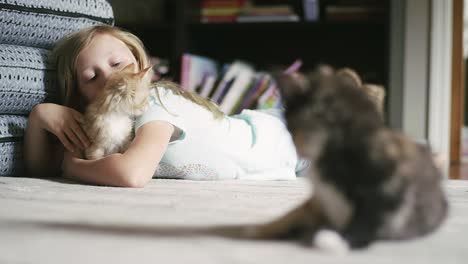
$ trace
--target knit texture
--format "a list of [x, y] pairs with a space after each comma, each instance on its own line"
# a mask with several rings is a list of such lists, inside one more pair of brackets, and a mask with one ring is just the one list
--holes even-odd
[[68, 34], [83, 28], [98, 24], [114, 24], [113, 15], [111, 6], [107, 1], [103, 0], [0, 0], [0, 33], [0, 43], [5, 44], [12, 44], [36, 47], [46, 48], [50, 49], [59, 39]]
[[58, 99], [58, 92], [56, 88], [56, 74], [54, 66], [49, 60], [50, 51], [44, 49], [20, 46], [12, 45], [0, 45], [0, 114], [6, 114], [27, 115], [34, 105], [46, 101], [54, 101]]

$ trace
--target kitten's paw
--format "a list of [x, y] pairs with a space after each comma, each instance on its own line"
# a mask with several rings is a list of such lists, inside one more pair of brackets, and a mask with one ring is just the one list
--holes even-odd
[[339, 255], [343, 255], [348, 253], [350, 249], [349, 245], [346, 240], [344, 240], [342, 236], [336, 232], [331, 230], [323, 229], [314, 234], [313, 241], [313, 245], [319, 249]]
[[96, 160], [104, 157], [104, 150], [100, 148], [96, 149], [94, 149], [88, 148], [85, 152], [86, 158], [89, 160]]

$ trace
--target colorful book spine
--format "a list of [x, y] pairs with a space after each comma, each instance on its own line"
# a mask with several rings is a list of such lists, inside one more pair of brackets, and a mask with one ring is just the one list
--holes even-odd
[[246, 6], [247, 2], [246, 0], [231, 0], [213, 1], [208, 0], [208, 1], [201, 1], [200, 21], [203, 23], [210, 23], [231, 22], [235, 22], [241, 10]]
[[182, 88], [183, 89], [187, 90], [187, 88], [189, 85], [190, 80], [189, 78], [190, 72], [189, 74], [190, 68], [190, 57], [188, 54], [184, 54], [182, 55], [181, 74], [181, 80], [180, 84]]
[[[203, 97], [208, 98], [215, 103], [217, 103], [222, 111], [230, 115], [239, 113], [244, 109], [249, 109], [258, 108], [263, 109], [281, 106], [281, 98], [275, 82], [270, 74], [266, 72], [255, 72], [254, 68], [249, 64], [242, 61], [235, 61], [230, 64], [225, 64], [219, 70], [215, 61], [206, 57], [190, 54], [183, 54], [182, 59], [182, 63], [181, 86], [186, 90], [197, 93]], [[302, 61], [298, 59], [294, 63], [284, 70], [284, 72], [290, 74], [298, 71], [302, 64]]]
[[237, 110], [239, 112], [243, 109], [249, 109], [254, 108], [255, 104], [258, 99], [265, 91], [269, 86], [270, 84], [271, 76], [267, 74], [261, 74], [261, 75], [258, 80], [258, 81], [253, 88], [252, 86], [251, 92], [246, 97], [241, 105]]
[[234, 108], [239, 99], [245, 91], [249, 86], [254, 75], [254, 70], [249, 66], [243, 63], [243, 67], [239, 71], [235, 79], [235, 80], [225, 96], [221, 101], [220, 105], [220, 109], [226, 113], [230, 114], [235, 110]]
[[203, 8], [201, 11], [201, 15], [204, 16], [226, 16], [235, 15], [239, 12], [239, 8]]
[[248, 1], [244, 0], [202, 0], [201, 2], [201, 6], [202, 8], [215, 7], [242, 7], [246, 5]]
[[207, 98], [210, 94], [214, 86], [216, 79], [216, 77], [214, 76], [207, 76], [201, 90], [200, 95], [203, 97]]
[[234, 114], [240, 113], [243, 109], [241, 109], [241, 105], [244, 101], [247, 96], [248, 92], [249, 94], [253, 88], [252, 88], [255, 84], [256, 80], [255, 79], [251, 79], [250, 83], [248, 84], [248, 88], [244, 90], [243, 94], [238, 98], [230, 113], [231, 115]]
[[261, 16], [251, 15], [253, 16], [247, 15], [243, 15], [245, 16], [239, 16], [236, 21], [242, 23], [248, 23], [253, 22], [251, 23], [266, 22], [298, 22], [300, 18], [296, 15], [275, 15]]
[[312, 22], [320, 20], [319, 19], [319, 12], [320, 8], [319, 4], [319, 0], [303, 0], [304, 20]]
[[182, 71], [181, 76], [181, 85], [183, 89], [190, 91], [195, 91], [197, 87], [203, 86], [204, 78], [209, 75], [214, 76], [218, 76], [218, 67], [217, 63], [213, 60], [206, 57], [200, 56], [195, 55], [186, 53], [182, 55], [182, 63], [181, 67]]
[[229, 16], [206, 16], [201, 18], [200, 22], [203, 23], [229, 23], [236, 22], [237, 18], [237, 15], [231, 15]]
[[278, 106], [279, 104], [280, 98], [280, 94], [276, 84], [273, 83], [258, 100], [257, 108], [262, 109], [266, 109], [271, 108], [274, 106]]
[[221, 104], [221, 103], [224, 99], [231, 87], [235, 81], [236, 78], [235, 77], [226, 82], [225, 86], [221, 93], [219, 95], [216, 100], [214, 100], [217, 104]]
[[222, 98], [221, 97], [221, 96], [226, 94], [228, 88], [228, 82], [231, 82], [236, 76], [241, 68], [243, 63], [237, 61], [237, 62], [232, 63], [227, 70], [219, 84], [216, 88], [216, 90], [211, 99], [215, 102], [220, 103]]

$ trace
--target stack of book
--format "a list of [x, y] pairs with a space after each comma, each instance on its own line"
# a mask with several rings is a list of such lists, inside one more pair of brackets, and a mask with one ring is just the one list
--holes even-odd
[[287, 5], [263, 5], [259, 6], [253, 5], [249, 0], [201, 0], [201, 22], [204, 23], [254, 22], [294, 22], [299, 21], [299, 17], [293, 10], [291, 6]]
[[325, 7], [325, 16], [328, 21], [386, 21], [386, 11], [385, 1], [377, 0], [339, 0]]
[[246, 0], [201, 0], [201, 22], [204, 23], [236, 22], [237, 17], [242, 9], [248, 4]]
[[220, 68], [217, 62], [209, 58], [190, 54], [184, 54], [182, 60], [181, 87], [185, 90], [194, 92], [218, 104], [222, 111], [230, 115], [239, 113], [244, 109], [264, 109], [281, 106], [280, 95], [276, 84], [270, 74], [263, 72], [256, 72], [250, 64], [242, 61], [235, 61]]
[[299, 17], [293, 10], [290, 5], [274, 5], [270, 6], [249, 6], [243, 9], [237, 18], [237, 22], [295, 22], [299, 21]]

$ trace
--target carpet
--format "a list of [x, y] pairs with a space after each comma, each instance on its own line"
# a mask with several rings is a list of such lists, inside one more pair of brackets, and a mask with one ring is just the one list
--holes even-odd
[[124, 234], [104, 232], [97, 230], [79, 230], [63, 227], [50, 228], [49, 223], [58, 223], [141, 226], [202, 226], [249, 223], [269, 220], [282, 214], [299, 204], [311, 192], [304, 178], [293, 181], [198, 181], [153, 179], [145, 188], [137, 189], [89, 186], [58, 179], [44, 179], [1, 177], [0, 182], [0, 263], [155, 263], [159, 262], [174, 263], [344, 263], [445, 263], [468, 263], [468, 181], [445, 181], [451, 207], [450, 215], [442, 227], [433, 234], [423, 238], [402, 242], [379, 242], [364, 250], [355, 251], [345, 256], [336, 256], [289, 242], [235, 240], [215, 237], [152, 237], [129, 233]]

